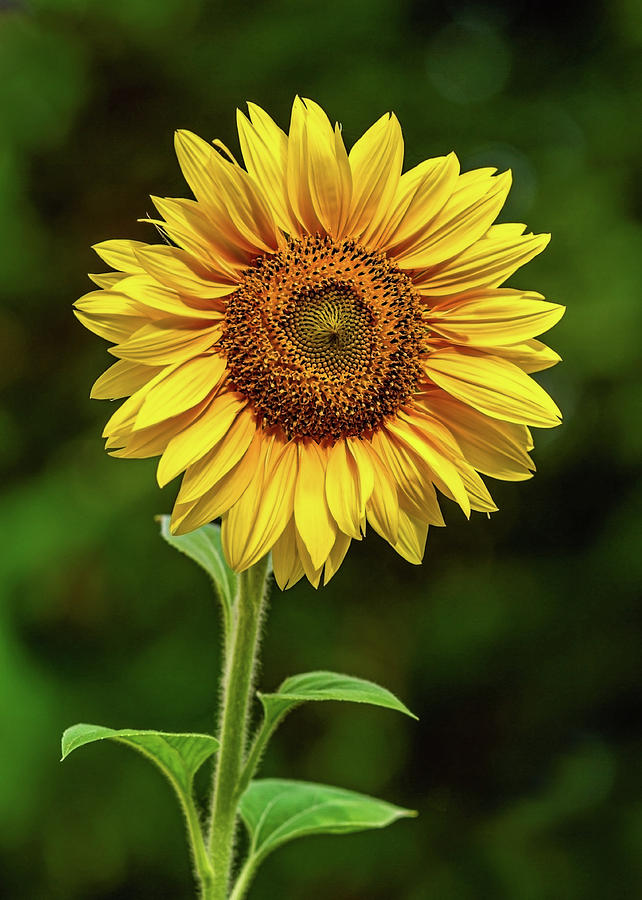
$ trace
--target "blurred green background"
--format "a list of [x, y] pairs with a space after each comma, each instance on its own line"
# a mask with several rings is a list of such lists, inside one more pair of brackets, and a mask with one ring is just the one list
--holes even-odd
[[419, 808], [420, 818], [379, 833], [310, 839], [281, 850], [264, 865], [252, 895], [257, 900], [483, 900], [598, 900], [642, 897], [640, 638], [642, 405], [640, 392], [642, 151], [641, 76], [642, 13], [637, 0], [532, 4], [526, 0], [433, 4], [410, 0], [221, 3], [202, 0], [41, 0], [5, 3], [0, 12], [0, 239], [1, 255], [0, 454], [3, 471], [0, 632], [0, 896], [20, 900], [112, 900], [192, 897], [189, 865], [175, 800], [155, 770], [122, 747], [94, 746], [59, 765], [59, 735], [74, 721], [175, 730], [209, 730], [219, 664], [220, 631], [206, 576], [160, 541], [153, 515], [170, 510], [176, 486], [158, 492], [153, 461], [117, 461], [104, 455], [99, 436], [110, 406], [87, 399], [90, 385], [109, 362], [106, 346], [74, 321], [70, 303], [91, 288], [84, 272], [102, 270], [89, 245], [109, 237], [155, 238], [137, 219], [153, 209], [148, 194], [187, 195], [172, 150], [172, 130], [183, 126], [236, 147], [233, 110], [247, 99], [259, 102], [285, 126], [294, 93], [312, 96], [342, 123], [349, 143], [386, 110], [395, 109], [404, 127], [408, 164], [455, 149], [465, 168], [490, 164], [514, 169], [515, 185], [504, 217], [554, 234], [548, 251], [511, 280], [569, 306], [551, 341], [565, 363], [540, 377], [566, 413], [563, 428], [536, 434], [537, 478], [523, 484], [491, 484], [500, 513], [470, 521], [448, 508], [449, 528], [432, 531], [424, 567], [412, 568], [375, 536], [353, 548], [338, 578], [318, 593], [305, 584], [274, 598], [264, 649], [263, 687], [274, 688], [285, 675], [313, 668], [334, 668], [384, 682], [422, 716], [419, 725], [381, 710], [322, 704], [296, 712], [276, 736], [263, 772], [339, 784]]

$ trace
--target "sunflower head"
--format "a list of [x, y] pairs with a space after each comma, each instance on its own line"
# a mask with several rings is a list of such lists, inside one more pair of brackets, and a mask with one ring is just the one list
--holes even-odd
[[373, 431], [415, 392], [421, 375], [420, 358], [426, 327], [409, 278], [391, 266], [385, 255], [366, 251], [348, 239], [339, 242], [318, 234], [290, 241], [284, 249], [262, 260], [245, 274], [242, 284], [229, 300], [224, 333], [219, 345], [227, 360], [229, 376], [235, 386], [251, 400], [264, 425], [277, 427], [290, 439], [311, 438], [323, 444], [351, 436], [363, 436]]
[[224, 549], [231, 566], [241, 572], [271, 550], [276, 579], [283, 589], [305, 576], [316, 586], [336, 573], [353, 539], [361, 540], [368, 523], [411, 563], [421, 563], [429, 525], [443, 525], [437, 492], [458, 503], [465, 513], [496, 510], [480, 474], [518, 481], [532, 476], [530, 426], [549, 427], [559, 424], [560, 410], [529, 374], [554, 365], [560, 358], [534, 337], [552, 326], [565, 310], [534, 293], [499, 285], [546, 246], [549, 236], [526, 234], [524, 225], [493, 224], [510, 189], [510, 174], [486, 168], [461, 174], [455, 154], [431, 159], [403, 173], [402, 133], [395, 115], [384, 115], [347, 152], [340, 130], [313, 101], [296, 98], [287, 135], [261, 108], [249, 103], [249, 115], [237, 114], [244, 168], [219, 141], [208, 144], [185, 130], [176, 133], [177, 156], [195, 200], [153, 198], [162, 245], [120, 239], [96, 245], [97, 253], [114, 271], [91, 276], [98, 288], [76, 302], [76, 315], [88, 328], [114, 344], [109, 350], [118, 360], [94, 383], [93, 398], [125, 399], [104, 428], [110, 454], [125, 457], [160, 456], [157, 479], [162, 486], [184, 472], [172, 519], [172, 531], [182, 534], [221, 517]]

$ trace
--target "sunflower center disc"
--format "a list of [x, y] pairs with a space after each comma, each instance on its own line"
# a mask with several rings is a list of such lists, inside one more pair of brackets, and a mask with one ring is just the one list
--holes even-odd
[[302, 359], [319, 372], [327, 372], [328, 376], [343, 371], [359, 369], [359, 363], [369, 356], [372, 334], [373, 316], [367, 305], [352, 286], [324, 278], [316, 285], [304, 288], [292, 294], [291, 301], [280, 317], [279, 325], [290, 340], [292, 348], [296, 348]]
[[393, 414], [417, 388], [421, 371], [419, 361], [425, 341], [420, 305], [409, 278], [390, 263], [383, 254], [368, 252], [350, 240], [336, 243], [329, 238], [316, 235], [290, 241], [286, 247], [245, 272], [239, 289], [230, 296], [220, 348], [227, 356], [231, 386], [247, 396], [266, 426], [280, 426], [288, 438], [310, 437], [320, 442], [352, 435], [363, 436], [377, 428], [386, 416]]

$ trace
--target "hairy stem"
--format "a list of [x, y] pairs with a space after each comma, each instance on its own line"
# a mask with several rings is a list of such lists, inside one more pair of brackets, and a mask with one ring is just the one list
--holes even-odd
[[208, 900], [227, 900], [234, 853], [240, 778], [245, 756], [250, 702], [266, 588], [267, 557], [239, 576], [239, 592], [235, 603], [231, 632], [226, 643], [227, 649], [223, 679], [222, 707], [219, 734], [220, 746], [215, 774], [209, 842], [209, 852], [214, 872], [211, 891], [204, 895]]

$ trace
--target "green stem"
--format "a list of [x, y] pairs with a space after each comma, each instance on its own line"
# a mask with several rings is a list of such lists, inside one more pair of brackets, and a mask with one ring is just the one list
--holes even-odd
[[233, 861], [239, 792], [239, 778], [243, 765], [247, 735], [248, 717], [259, 638], [263, 605], [266, 589], [267, 557], [240, 575], [238, 596], [235, 603], [231, 634], [227, 643], [228, 650], [223, 679], [223, 695], [219, 739], [221, 743], [216, 768], [212, 806], [212, 815], [209, 839], [209, 851], [214, 873], [211, 892], [204, 894], [205, 900], [227, 900]]

